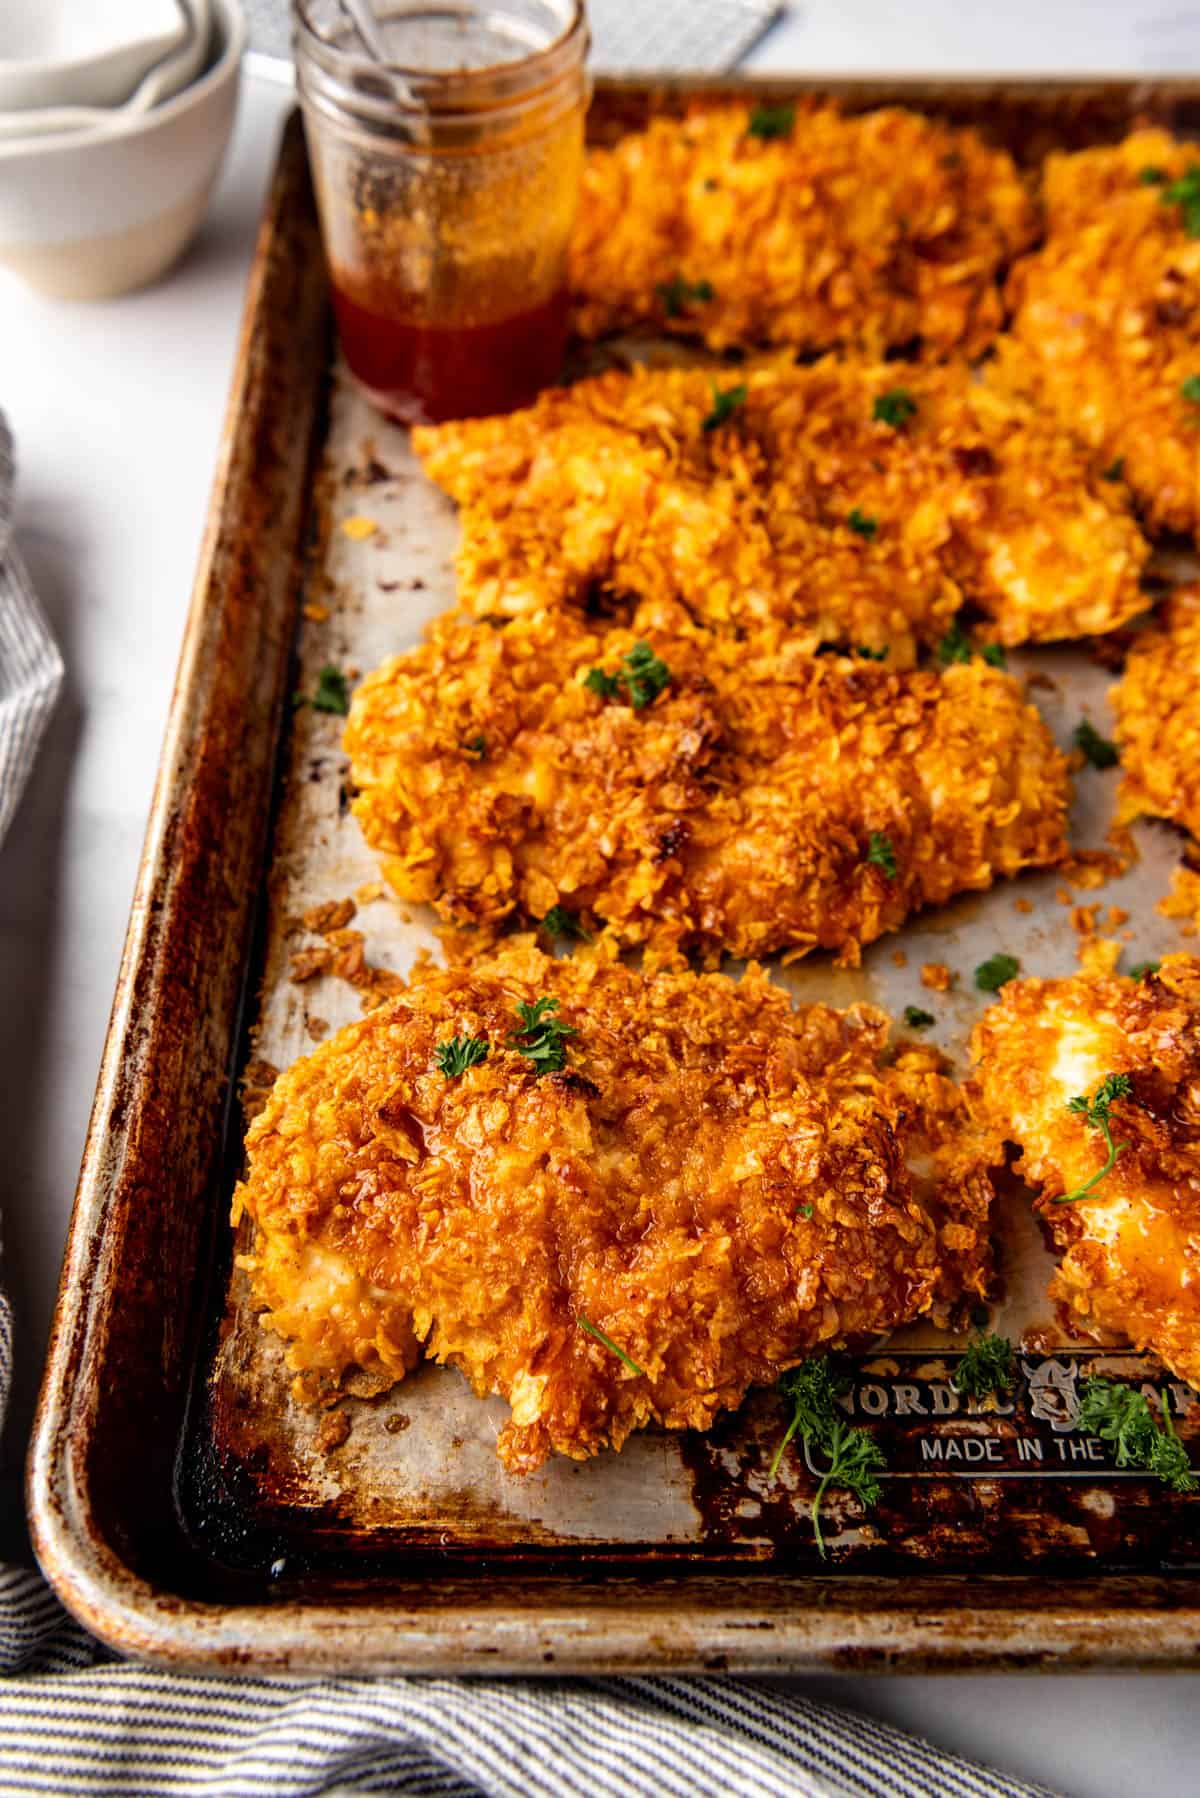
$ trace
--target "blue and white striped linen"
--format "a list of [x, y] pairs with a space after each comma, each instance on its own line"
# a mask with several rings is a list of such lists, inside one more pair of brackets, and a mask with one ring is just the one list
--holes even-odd
[[42, 733], [54, 705], [63, 676], [62, 661], [37, 604], [24, 565], [10, 537], [14, 472], [12, 441], [4, 417], [0, 413], [0, 837], [2, 841], [28, 777]]

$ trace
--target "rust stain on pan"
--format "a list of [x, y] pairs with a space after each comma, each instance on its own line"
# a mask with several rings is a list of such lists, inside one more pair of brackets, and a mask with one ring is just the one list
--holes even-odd
[[[302, 142], [290, 124], [256, 257], [222, 456], [77, 1200], [30, 1468], [30, 1505], [38, 1556], [67, 1604], [114, 1647], [176, 1665], [372, 1671], [868, 1668], [1193, 1663], [1200, 1634], [1192, 1513], [1135, 1481], [1112, 1507], [1110, 1471], [1032, 1483], [1000, 1503], [1001, 1472], [970, 1480], [915, 1465], [892, 1483], [870, 1521], [835, 1501], [829, 1566], [814, 1560], [807, 1510], [814, 1475], [797, 1460], [774, 1491], [763, 1477], [779, 1416], [767, 1393], [706, 1438], [644, 1437], [611, 1467], [558, 1470], [517, 1497], [489, 1469], [488, 1408], [465, 1398], [458, 1377], [431, 1370], [376, 1406], [350, 1401], [344, 1440], [279, 1403], [284, 1381], [228, 1273], [225, 1219], [238, 1137], [221, 1128], [245, 1042], [242, 1010], [297, 1051], [307, 1045], [308, 1001], [284, 990], [281, 933], [254, 940], [264, 883], [278, 906], [305, 872], [299, 823], [314, 824], [325, 869], [359, 852], [337, 801], [338, 733], [306, 713], [290, 735], [288, 696], [319, 658], [364, 664], [378, 649], [353, 585], [329, 574], [331, 487], [308, 505], [326, 398], [327, 302]], [[1140, 111], [1185, 124], [1200, 117], [1197, 85], [855, 85], [850, 104], [909, 99], [1033, 149], [1115, 135]], [[353, 504], [393, 516], [392, 549], [419, 549], [437, 565], [390, 591], [434, 610], [451, 540], [445, 516], [418, 546], [416, 477], [381, 443], [361, 445]], [[695, 90], [601, 85], [591, 125], [601, 137]], [[873, 1385], [928, 1385], [939, 1346], [915, 1342], [892, 1351], [898, 1372], [859, 1371]], [[912, 1416], [879, 1420], [894, 1459], [923, 1453]], [[302, 574], [329, 620], [293, 640]], [[282, 784], [277, 851], [267, 867], [281, 743], [294, 758]], [[455, 1420], [439, 1451], [427, 1419], [443, 1406]], [[977, 1418], [934, 1433], [983, 1439]], [[784, 98], [805, 84], [770, 82], [749, 89]], [[987, 1425], [1002, 1445], [1030, 1430]], [[612, 1528], [612, 1493], [622, 1496], [623, 1530]], [[1006, 1574], [1039, 1553], [1044, 1571]]]

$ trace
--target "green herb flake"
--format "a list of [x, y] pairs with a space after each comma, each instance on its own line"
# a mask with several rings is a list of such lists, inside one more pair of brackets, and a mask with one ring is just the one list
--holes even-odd
[[774, 1481], [783, 1455], [794, 1435], [799, 1434], [802, 1440], [827, 1458], [830, 1464], [820, 1480], [812, 1501], [814, 1540], [822, 1558], [827, 1557], [820, 1519], [822, 1501], [828, 1489], [834, 1486], [849, 1489], [866, 1509], [877, 1502], [881, 1491], [877, 1476], [887, 1465], [877, 1444], [867, 1431], [848, 1425], [840, 1415], [836, 1401], [845, 1383], [833, 1375], [828, 1356], [812, 1357], [786, 1373], [780, 1381], [781, 1393], [792, 1406], [792, 1415], [770, 1465], [768, 1478]]
[[747, 127], [747, 135], [768, 141], [790, 136], [794, 128], [795, 108], [790, 102], [777, 105], [762, 104], [754, 107], [750, 115]]
[[971, 642], [958, 624], [954, 622], [937, 645], [937, 657], [940, 664], [946, 666], [958, 663], [966, 664], [970, 662], [972, 655]]
[[895, 879], [897, 874], [897, 864], [894, 849], [890, 839], [884, 832], [872, 831], [869, 836], [866, 863], [879, 867], [889, 881]]
[[1167, 182], [1168, 178], [1167, 172], [1158, 166], [1149, 165], [1139, 170], [1137, 179], [1140, 183], [1146, 185], [1161, 185]]
[[658, 284], [656, 292], [663, 303], [667, 318], [678, 318], [691, 306], [706, 304], [714, 299], [714, 289], [707, 279], [690, 282], [680, 275], [676, 275], [668, 282]]
[[553, 937], [589, 942], [591, 937], [574, 915], [560, 904], [555, 904], [540, 921], [540, 928]]
[[1160, 960], [1145, 960], [1135, 963], [1129, 970], [1129, 977], [1136, 980], [1141, 981], [1157, 974], [1161, 966]]
[[1103, 770], [1116, 766], [1120, 757], [1114, 743], [1099, 734], [1089, 720], [1085, 719], [1075, 728], [1072, 741], [1093, 768]]
[[876, 397], [873, 404], [873, 420], [887, 424], [894, 429], [903, 429], [915, 415], [918, 409], [917, 402], [911, 392], [901, 386], [887, 390]]
[[746, 400], [748, 391], [746, 384], [740, 383], [724, 391], [714, 385], [712, 389], [713, 401], [712, 409], [703, 421], [702, 428], [704, 432], [711, 432], [726, 423]]
[[862, 512], [860, 508], [856, 506], [850, 510], [846, 520], [849, 529], [866, 540], [871, 540], [876, 536], [878, 529], [878, 521]]
[[481, 734], [469, 740], [464, 746], [466, 753], [481, 762], [487, 759], [487, 745], [486, 738]]
[[1125, 464], [1125, 457], [1117, 457], [1102, 473], [1101, 478], [1107, 482], [1118, 482], [1124, 478]]
[[811, 1220], [814, 1215], [814, 1206], [810, 1201], [797, 1208], [795, 1215], [802, 1217], [806, 1220]]
[[1131, 1097], [1132, 1085], [1129, 1076], [1122, 1074], [1108, 1074], [1091, 1097], [1078, 1094], [1068, 1102], [1067, 1108], [1071, 1113], [1082, 1116], [1089, 1127], [1100, 1132], [1108, 1151], [1106, 1163], [1084, 1183], [1070, 1192], [1058, 1196], [1054, 1202], [1061, 1204], [1072, 1203], [1087, 1195], [1105, 1178], [1129, 1144], [1125, 1141], [1114, 1142], [1110, 1125], [1110, 1107], [1115, 1100]]
[[604, 700], [616, 698], [623, 686], [633, 709], [640, 710], [652, 703], [671, 681], [670, 671], [665, 663], [656, 656], [648, 643], [640, 640], [623, 656], [621, 667], [617, 674], [611, 675], [599, 668], [590, 669], [583, 684]]
[[558, 999], [546, 997], [532, 1003], [520, 1002], [517, 1007], [518, 1028], [507, 1037], [507, 1045], [528, 1059], [538, 1077], [562, 1070], [566, 1064], [566, 1039], [579, 1033], [576, 1029], [564, 1024], [551, 1014], [558, 1012]]
[[605, 700], [615, 698], [618, 694], [620, 685], [619, 677], [608, 673], [598, 667], [593, 667], [586, 675], [583, 684], [590, 691]]
[[580, 1314], [576, 1320], [578, 1327], [598, 1341], [624, 1364], [635, 1375], [645, 1377], [643, 1369], [606, 1333]]
[[903, 1012], [903, 1022], [908, 1028], [915, 1029], [925, 1028], [933, 1025], [936, 1021], [935, 1015], [919, 1006], [907, 1005]]
[[980, 1333], [971, 1340], [963, 1352], [951, 1377], [951, 1384], [959, 1393], [980, 1398], [1009, 1389], [1015, 1382], [1016, 1372], [1013, 1344], [1006, 1338], [993, 1333]]
[[883, 662], [888, 658], [890, 651], [890, 645], [885, 645], [877, 649], [864, 645], [857, 645], [854, 651], [855, 655], [863, 659]]
[[293, 697], [293, 705], [297, 707], [307, 704], [319, 712], [346, 716], [350, 708], [349, 687], [344, 673], [334, 665], [326, 664], [319, 672], [315, 691], [311, 696], [298, 692]]
[[997, 992], [1009, 981], [1016, 977], [1021, 969], [1018, 959], [1006, 953], [1001, 952], [990, 957], [975, 968], [974, 975], [976, 987], [983, 992]]
[[1112, 1452], [1117, 1468], [1133, 1468], [1148, 1472], [1177, 1493], [1194, 1493], [1200, 1486], [1185, 1449], [1174, 1428], [1165, 1396], [1158, 1397], [1163, 1427], [1159, 1427], [1145, 1393], [1094, 1375], [1086, 1381], [1076, 1420], [1078, 1428], [1100, 1439]]
[[1181, 385], [1180, 391], [1183, 398], [1192, 404], [1200, 405], [1200, 374], [1195, 374], [1188, 377]]
[[490, 1046], [486, 1039], [477, 1037], [456, 1035], [450, 1039], [437, 1045], [435, 1051], [435, 1058], [438, 1068], [447, 1079], [458, 1078], [472, 1067], [486, 1060]]
[[1160, 198], [1162, 205], [1178, 205], [1184, 228], [1188, 236], [1193, 238], [1200, 237], [1200, 164], [1191, 164], [1181, 177], [1162, 187]]
[[1004, 647], [997, 643], [989, 643], [982, 646], [980, 654], [984, 662], [993, 667], [1002, 670], [1007, 669], [1007, 657]]

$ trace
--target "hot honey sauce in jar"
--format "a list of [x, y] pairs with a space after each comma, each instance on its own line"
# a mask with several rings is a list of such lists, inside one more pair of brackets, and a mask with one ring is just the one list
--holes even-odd
[[587, 33], [579, 0], [517, 0], [484, 9], [469, 3], [432, 7], [376, 0], [378, 57], [371, 58], [339, 5], [307, 0], [298, 8], [297, 70], [342, 349], [351, 372], [381, 411], [408, 424], [500, 412], [526, 404], [559, 375], [566, 336], [566, 259], [582, 175]]

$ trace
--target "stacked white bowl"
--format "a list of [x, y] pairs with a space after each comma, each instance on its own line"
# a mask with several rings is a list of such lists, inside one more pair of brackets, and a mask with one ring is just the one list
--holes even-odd
[[0, 262], [46, 293], [69, 298], [104, 298], [153, 281], [176, 261], [199, 226], [232, 129], [246, 29], [237, 0], [2, 0], [0, 7]]

